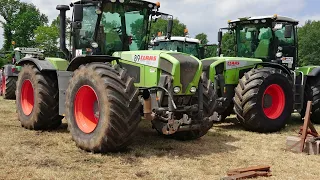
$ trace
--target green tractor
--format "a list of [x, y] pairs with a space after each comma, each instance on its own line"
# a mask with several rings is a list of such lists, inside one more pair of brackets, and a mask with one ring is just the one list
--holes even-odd
[[191, 38], [187, 35], [183, 37], [181, 36], [173, 36], [169, 35], [163, 36], [159, 35], [151, 40], [152, 50], [165, 50], [169, 51], [180, 52], [193, 55], [194, 56], [200, 59], [204, 59], [204, 52], [201, 47], [200, 42], [200, 40], [193, 38]]
[[145, 120], [151, 121], [153, 126], [160, 134], [183, 140], [196, 139], [206, 134], [213, 124], [213, 90], [212, 83], [202, 75], [202, 62], [192, 56], [176, 52], [162, 51], [148, 51], [149, 35], [152, 19], [162, 14], [158, 10], [161, 4], [138, 0], [89, 0], [85, 1], [76, 1], [71, 4], [73, 8], [73, 18], [71, 24], [71, 53], [66, 46], [66, 12], [70, 7], [66, 5], [58, 5], [56, 9], [60, 11], [60, 42], [61, 50], [68, 56], [67, 60], [58, 58], [23, 58], [17, 63], [22, 67], [17, 81], [16, 100], [18, 117], [23, 127], [36, 130], [56, 129], [60, 124], [64, 116], [68, 122], [68, 128], [77, 146], [84, 150], [94, 152], [102, 152], [117, 151], [129, 145], [134, 136], [133, 135], [143, 114]]
[[221, 52], [222, 30], [219, 31], [218, 35], [219, 47], [218, 51], [220, 57], [214, 57], [203, 60], [204, 71], [207, 77], [213, 81], [216, 101], [215, 110], [220, 116], [220, 121], [234, 112], [237, 116], [238, 121], [248, 130], [259, 132], [275, 132], [280, 130], [285, 127], [287, 121], [295, 110], [303, 115], [305, 110], [307, 100], [313, 100], [313, 110], [311, 118], [314, 122], [320, 122], [320, 98], [319, 94], [320, 82], [320, 67], [315, 66], [297, 67], [298, 57], [297, 26], [299, 22], [291, 18], [275, 15], [273, 16], [240, 18], [233, 21], [229, 21], [229, 28], [224, 28], [235, 34], [236, 49], [235, 47], [237, 57], [222, 57]]
[[21, 68], [20, 66], [16, 66], [15, 63], [21, 59], [25, 57], [34, 57], [41, 56], [44, 51], [37, 48], [28, 48], [18, 47], [17, 49], [16, 47], [12, 53], [12, 62], [3, 66], [1, 74], [1, 81], [0, 86], [1, 88], [0, 93], [3, 97], [5, 99], [15, 99], [16, 83], [18, 76], [19, 72]]

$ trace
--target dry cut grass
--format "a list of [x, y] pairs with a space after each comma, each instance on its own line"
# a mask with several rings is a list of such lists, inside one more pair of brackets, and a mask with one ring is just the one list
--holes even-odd
[[16, 117], [15, 102], [0, 100], [0, 179], [107, 179], [219, 179], [225, 176], [226, 170], [253, 165], [271, 165], [273, 177], [265, 179], [320, 179], [320, 157], [301, 154], [296, 154], [285, 151], [285, 145], [286, 137], [295, 134], [300, 124], [296, 123], [290, 124], [283, 132], [271, 134], [257, 134], [244, 131], [240, 126], [230, 123], [216, 124], [205, 137], [195, 141], [181, 142], [160, 137], [151, 127], [150, 123], [144, 121], [140, 126], [133, 145], [129, 147], [127, 151], [114, 154], [93, 154], [85, 152], [77, 148], [72, 140], [65, 123], [58, 130], [50, 132], [30, 131], [22, 128]]

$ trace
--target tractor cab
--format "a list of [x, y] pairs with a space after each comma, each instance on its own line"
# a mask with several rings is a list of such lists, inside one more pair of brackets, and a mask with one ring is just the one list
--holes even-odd
[[[72, 58], [83, 55], [111, 55], [115, 52], [122, 51], [146, 50], [148, 48], [151, 23], [152, 18], [156, 18], [165, 16], [165, 14], [158, 12], [161, 3], [154, 3], [145, 1], [129, 0], [93, 0], [85, 1], [74, 1], [71, 5], [73, 8], [73, 19], [71, 24], [71, 28], [73, 33], [72, 40], [72, 53], [65, 46], [65, 41], [63, 37], [60, 42], [63, 52]], [[62, 13], [61, 23], [63, 27], [61, 26], [62, 34], [65, 34], [65, 11], [69, 10], [69, 6], [60, 5], [56, 8]]]
[[200, 40], [188, 37], [189, 36], [181, 37], [177, 36], [173, 36], [169, 39], [165, 36], [158, 36], [151, 41], [152, 46], [152, 50], [165, 50], [179, 52], [184, 52], [182, 53], [190, 54], [198, 58], [200, 58]]
[[12, 64], [16, 64], [14, 63], [25, 57], [32, 57], [41, 55], [45, 52], [43, 50], [36, 48], [31, 48], [17, 47], [19, 48], [15, 48], [14, 51], [13, 61]]
[[[240, 18], [236, 20], [229, 21], [229, 27], [227, 28], [231, 33], [235, 33], [236, 51], [236, 57], [242, 57], [262, 59], [265, 62], [270, 62], [277, 63], [285, 65], [291, 69], [295, 69], [295, 63], [293, 63], [297, 61], [297, 29], [298, 21], [288, 17], [275, 15], [271, 16], [266, 16], [250, 17]], [[221, 44], [222, 36], [222, 30], [219, 33], [219, 44]]]

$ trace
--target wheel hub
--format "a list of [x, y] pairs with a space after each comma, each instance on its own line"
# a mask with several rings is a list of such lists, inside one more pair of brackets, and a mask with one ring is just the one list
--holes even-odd
[[272, 105], [272, 96], [268, 94], [265, 94], [264, 96], [263, 103], [263, 107], [266, 108], [270, 108]]
[[282, 87], [277, 84], [273, 84], [269, 86], [268, 86], [265, 91], [263, 95], [262, 101], [263, 105], [262, 106], [264, 114], [269, 118], [269, 119], [274, 120], [280, 117], [283, 112], [286, 105], [286, 101], [284, 92], [282, 88]]
[[28, 116], [31, 114], [34, 107], [34, 92], [32, 84], [30, 80], [24, 80], [24, 81], [21, 88], [21, 94], [20, 101], [22, 110], [25, 115]]
[[83, 85], [85, 86], [80, 87], [77, 93], [76, 94], [74, 102], [74, 114], [77, 125], [81, 131], [87, 134], [93, 132], [96, 128], [98, 124], [100, 114], [99, 111], [100, 110], [99, 105], [98, 98], [93, 88], [87, 85]]

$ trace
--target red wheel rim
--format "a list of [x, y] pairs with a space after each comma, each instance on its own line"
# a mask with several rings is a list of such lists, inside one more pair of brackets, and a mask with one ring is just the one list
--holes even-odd
[[5, 81], [6, 81], [5, 77], [3, 74], [1, 82], [1, 87], [2, 89], [1, 90], [3, 95], [5, 93], [6, 85]]
[[32, 84], [30, 80], [24, 80], [23, 85], [22, 83], [21, 94], [21, 99], [20, 97], [21, 102], [21, 106], [24, 114], [28, 116], [29, 115], [31, 114], [34, 106], [34, 92]]
[[99, 118], [99, 108], [98, 99], [94, 89], [87, 85], [85, 85], [81, 87], [80, 88], [76, 94], [74, 102], [74, 112], [75, 118], [77, 125], [81, 131], [88, 134], [94, 131], [98, 124]]
[[[283, 90], [280, 86], [276, 84], [272, 84], [266, 89], [263, 95], [263, 100], [262, 98], [263, 105], [263, 109], [264, 113], [268, 118], [273, 120], [277, 119], [281, 115], [284, 110], [285, 106], [285, 95]], [[266, 99], [268, 95], [269, 100], [271, 100], [271, 103], [268, 104], [271, 104], [267, 107], [265, 107], [265, 97]]]

